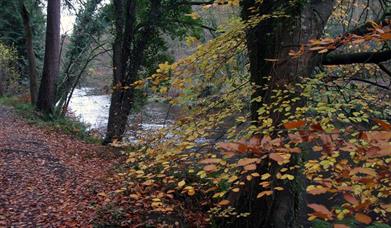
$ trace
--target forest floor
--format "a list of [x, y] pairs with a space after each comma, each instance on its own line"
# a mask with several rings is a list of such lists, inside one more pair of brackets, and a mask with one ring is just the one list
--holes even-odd
[[91, 224], [96, 216], [95, 212], [104, 199], [99, 193], [111, 191], [116, 186], [107, 181], [112, 173], [116, 165], [121, 158], [115, 155], [114, 151], [109, 147], [85, 143], [70, 136], [34, 126], [19, 118], [11, 108], [0, 106], [0, 227], [34, 227], [41, 226], [62, 227], [85, 227]]

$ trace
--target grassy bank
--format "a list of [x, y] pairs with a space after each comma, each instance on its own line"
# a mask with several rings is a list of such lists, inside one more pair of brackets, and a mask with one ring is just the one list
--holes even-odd
[[34, 125], [52, 130], [66, 134], [89, 143], [96, 144], [100, 143], [100, 139], [97, 138], [90, 135], [88, 132], [87, 126], [83, 123], [81, 123], [78, 119], [69, 117], [45, 116], [36, 111], [32, 105], [23, 101], [16, 97], [0, 97], [0, 105], [8, 106], [13, 107], [17, 114], [23, 118], [29, 123], [34, 124]]

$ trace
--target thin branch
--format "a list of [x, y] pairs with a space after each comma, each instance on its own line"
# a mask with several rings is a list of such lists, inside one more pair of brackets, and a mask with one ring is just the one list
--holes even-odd
[[372, 81], [367, 80], [358, 78], [351, 78], [352, 81], [357, 81], [362, 82], [373, 85], [386, 90], [391, 90], [389, 87], [378, 84]]
[[204, 2], [206, 1], [183, 1], [177, 4], [182, 5], [204, 5], [213, 4], [214, 2], [214, 0], [212, 0], [208, 1]]
[[391, 77], [391, 71], [384, 66], [384, 65], [380, 63], [378, 64], [377, 64], [380, 69], [390, 77]]

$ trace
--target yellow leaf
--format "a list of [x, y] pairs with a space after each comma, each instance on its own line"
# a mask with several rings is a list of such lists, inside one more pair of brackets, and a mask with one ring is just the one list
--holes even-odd
[[255, 177], [259, 177], [260, 176], [259, 173], [251, 173], [251, 176]]
[[293, 180], [294, 178], [294, 176], [289, 174], [286, 174], [282, 175], [280, 179], [284, 179]]
[[179, 182], [178, 183], [178, 187], [181, 188], [187, 183], [183, 180]]
[[261, 177], [261, 180], [265, 180], [271, 177], [272, 176], [268, 173], [265, 174], [264, 173]]
[[210, 158], [202, 160], [198, 163], [204, 164], [208, 164], [219, 163], [223, 160], [216, 158]]
[[231, 176], [228, 180], [228, 182], [232, 183], [233, 182], [237, 180], [238, 178], [238, 177], [234, 175], [235, 176]]

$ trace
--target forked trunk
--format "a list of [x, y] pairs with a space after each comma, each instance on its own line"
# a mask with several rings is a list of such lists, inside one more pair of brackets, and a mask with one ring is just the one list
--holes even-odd
[[[134, 88], [128, 86], [136, 81], [138, 72], [143, 63], [146, 51], [152, 37], [158, 34], [156, 27], [159, 18], [161, 14], [161, 0], [150, 0], [151, 6], [148, 17], [148, 20], [139, 32], [138, 40], [135, 37], [134, 31], [135, 11], [135, 1], [127, 0], [114, 0], [114, 6], [117, 17], [115, 20], [116, 34], [116, 38], [113, 47], [113, 85], [114, 89], [111, 99], [107, 132], [103, 145], [116, 140], [121, 140], [125, 132], [129, 115], [134, 102]], [[125, 14], [125, 18], [120, 16]]]

